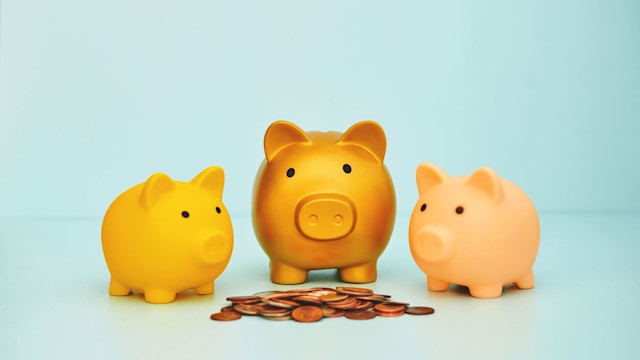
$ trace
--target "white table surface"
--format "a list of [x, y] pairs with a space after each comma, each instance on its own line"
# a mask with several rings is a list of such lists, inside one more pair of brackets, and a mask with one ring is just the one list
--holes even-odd
[[100, 241], [100, 219], [64, 219], [4, 220], [0, 222], [0, 353], [1, 359], [56, 358], [159, 358], [222, 359], [277, 358], [286, 359], [443, 358], [534, 359], [553, 358], [640, 359], [640, 214], [636, 213], [586, 214], [541, 214], [542, 240], [535, 267], [536, 287], [531, 290], [506, 289], [501, 298], [486, 300], [471, 298], [465, 288], [453, 288], [443, 293], [427, 292], [425, 276], [412, 261], [407, 242], [407, 218], [398, 218], [391, 242], [380, 259], [378, 281], [365, 285], [396, 300], [435, 307], [436, 314], [356, 321], [344, 318], [326, 319], [316, 323], [276, 322], [256, 317], [245, 317], [235, 322], [214, 322], [208, 316], [227, 304], [226, 296], [250, 294], [267, 289], [289, 289], [308, 286], [341, 286], [334, 271], [312, 272], [307, 284], [294, 286], [275, 285], [269, 281], [268, 260], [255, 239], [249, 218], [234, 218], [235, 246], [231, 262], [216, 282], [216, 294], [204, 296], [184, 292], [172, 304], [150, 305], [139, 295], [112, 297], [107, 294], [109, 275], [102, 256]]

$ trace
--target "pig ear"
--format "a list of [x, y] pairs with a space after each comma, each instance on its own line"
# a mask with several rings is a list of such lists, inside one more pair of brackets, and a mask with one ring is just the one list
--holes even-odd
[[485, 192], [494, 203], [498, 204], [504, 199], [504, 190], [502, 184], [502, 182], [496, 172], [489, 168], [485, 167], [477, 170], [470, 176], [466, 183], [467, 186], [475, 187]]
[[373, 121], [363, 121], [355, 124], [348, 129], [341, 137], [338, 141], [338, 143], [343, 144], [347, 143], [356, 145], [362, 147], [368, 151], [381, 163], [383, 162], [386, 151], [386, 136], [381, 126], [377, 123]]
[[150, 176], [148, 180], [144, 184], [141, 192], [140, 199], [142, 204], [146, 209], [150, 208], [157, 199], [163, 194], [171, 190], [175, 187], [175, 184], [171, 178], [165, 174], [161, 173], [157, 173]]
[[222, 198], [223, 189], [224, 185], [224, 171], [221, 167], [217, 166], [211, 166], [200, 173], [194, 177], [190, 182], [198, 187], [208, 189], [212, 191], [220, 198]]
[[275, 122], [270, 125], [265, 134], [264, 141], [264, 148], [267, 161], [270, 162], [280, 150], [288, 146], [297, 143], [310, 143], [311, 141], [303, 130], [294, 124], [289, 122], [280, 120]]
[[438, 184], [443, 183], [449, 178], [449, 175], [443, 170], [434, 164], [425, 162], [418, 165], [416, 172], [416, 179], [417, 183], [418, 191], [420, 195], [424, 194], [427, 190], [434, 186]]

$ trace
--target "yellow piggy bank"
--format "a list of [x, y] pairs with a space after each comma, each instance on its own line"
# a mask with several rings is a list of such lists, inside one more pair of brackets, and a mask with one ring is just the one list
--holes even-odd
[[224, 270], [230, 259], [233, 246], [233, 231], [230, 217], [222, 201], [224, 173], [222, 168], [214, 166], [206, 169], [189, 182], [174, 181], [162, 173], [153, 174], [148, 180], [129, 189], [116, 198], [106, 212], [102, 226], [102, 248], [111, 277], [109, 291], [110, 295], [128, 295], [132, 289], [144, 293], [145, 300], [150, 303], [168, 303], [175, 299], [176, 293], [193, 288], [197, 294], [211, 294], [214, 290], [214, 281]]
[[255, 182], [253, 196], [253, 224], [258, 241], [271, 260], [271, 282], [282, 284], [305, 283], [309, 270], [337, 268], [342, 281], [354, 283], [365, 283], [375, 281], [377, 277], [377, 260], [387, 246], [394, 225], [396, 208], [395, 193], [391, 177], [383, 162], [386, 150], [386, 139], [382, 126], [372, 121], [365, 121], [355, 124], [344, 133], [311, 131], [307, 133], [290, 122], [280, 121], [274, 123], [267, 129], [264, 139], [264, 149], [266, 157], [258, 171]]

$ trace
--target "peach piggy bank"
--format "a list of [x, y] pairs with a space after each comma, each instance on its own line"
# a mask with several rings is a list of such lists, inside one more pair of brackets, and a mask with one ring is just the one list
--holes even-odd
[[495, 298], [502, 294], [503, 286], [513, 283], [522, 290], [534, 287], [533, 266], [539, 246], [539, 223], [535, 208], [528, 196], [516, 185], [500, 177], [490, 168], [480, 168], [469, 176], [451, 177], [435, 165], [428, 163], [418, 165], [416, 177], [420, 197], [412, 213], [409, 228], [409, 244], [414, 260], [421, 270], [426, 273], [428, 289], [432, 291], [445, 291], [451, 283], [468, 287], [471, 295], [480, 298]]
[[375, 281], [377, 277], [377, 260], [387, 246], [395, 220], [395, 193], [391, 177], [383, 162], [386, 150], [386, 137], [380, 125], [372, 121], [365, 121], [355, 124], [344, 133], [314, 131], [306, 133], [294, 124], [284, 121], [277, 121], [267, 129], [264, 140], [265, 160], [259, 169], [255, 182], [253, 196], [253, 224], [258, 241], [270, 259], [272, 282], [282, 284], [295, 284], [305, 282], [309, 271], [320, 269], [338, 269], [342, 281], [354, 283], [365, 283]]
[[105, 259], [111, 275], [109, 290], [110, 295], [127, 295], [133, 289], [144, 293], [145, 300], [150, 303], [168, 303], [175, 299], [176, 293], [193, 288], [197, 294], [211, 294], [214, 290], [214, 281], [222, 272], [230, 260], [233, 244], [233, 232], [230, 217], [221, 199], [223, 190], [224, 176], [222, 168], [214, 166], [206, 169], [189, 182], [174, 181], [164, 174], [158, 173], [153, 175], [145, 182], [132, 187], [115, 199], [106, 212], [102, 227], [102, 245]]

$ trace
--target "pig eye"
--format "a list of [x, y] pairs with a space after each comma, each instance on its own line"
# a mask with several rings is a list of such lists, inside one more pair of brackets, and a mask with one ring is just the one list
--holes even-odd
[[216, 207], [215, 209], [218, 214], [222, 213], [221, 212], [221, 211], [220, 207]]
[[347, 174], [351, 173], [352, 170], [350, 165], [348, 164], [344, 164], [343, 167], [343, 171]]
[[423, 212], [425, 211], [427, 207], [426, 203], [423, 203], [420, 208], [420, 211]]
[[287, 177], [291, 178], [292, 177], [293, 177], [295, 173], [295, 169], [293, 168], [289, 168], [286, 173]]
[[188, 211], [182, 211], [181, 215], [182, 215], [183, 218], [188, 218], [190, 215]]
[[462, 214], [464, 212], [464, 208], [462, 206], [458, 206], [457, 208], [456, 206], [455, 212], [458, 214]]

